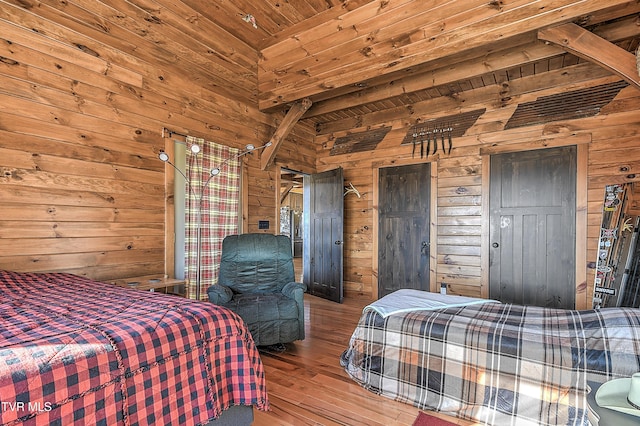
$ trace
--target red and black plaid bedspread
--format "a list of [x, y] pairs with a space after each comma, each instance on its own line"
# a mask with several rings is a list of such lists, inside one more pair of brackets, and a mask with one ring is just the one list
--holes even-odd
[[23, 274], [0, 271], [0, 424], [106, 425], [195, 424], [205, 423], [232, 405], [252, 405], [261, 410], [269, 409], [263, 365], [251, 336], [244, 323], [231, 311], [207, 302], [197, 302], [177, 297], [126, 289], [68, 274]]
[[393, 314], [384, 318], [375, 311], [365, 310], [341, 359], [342, 364], [353, 379], [370, 391], [425, 409], [434, 410], [491, 425], [588, 425], [586, 399], [587, 381], [602, 383], [610, 379], [630, 376], [640, 370], [640, 309], [619, 308], [582, 311], [549, 309], [494, 303]]

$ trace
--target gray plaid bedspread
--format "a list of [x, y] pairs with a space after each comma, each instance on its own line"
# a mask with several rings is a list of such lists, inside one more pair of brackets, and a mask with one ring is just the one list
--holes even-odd
[[437, 411], [491, 425], [588, 425], [586, 399], [587, 381], [604, 382], [612, 378], [627, 377], [640, 370], [640, 310], [624, 308], [578, 311], [490, 303], [480, 305], [396, 314], [383, 318], [374, 311], [365, 310], [351, 338], [350, 344], [341, 357], [341, 364], [354, 380], [372, 392], [425, 409]]

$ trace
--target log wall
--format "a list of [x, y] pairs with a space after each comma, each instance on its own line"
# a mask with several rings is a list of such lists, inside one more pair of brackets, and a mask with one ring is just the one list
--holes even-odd
[[[102, 280], [164, 272], [170, 231], [165, 228], [165, 197], [170, 206], [171, 194], [165, 192], [165, 165], [157, 159], [158, 152], [173, 142], [161, 131], [165, 127], [177, 133], [189, 134], [242, 149], [248, 142], [259, 146], [269, 140], [281, 116], [261, 114], [257, 108], [256, 52], [227, 34], [212, 38], [196, 29], [198, 23], [177, 18], [169, 5], [159, 20], [138, 8], [121, 3], [119, 11], [105, 9], [101, 2], [85, 2], [82, 9], [69, 2], [53, 7], [43, 3], [2, 0], [0, 10], [0, 268], [22, 271], [67, 271]], [[266, 218], [274, 223], [277, 197], [275, 169], [261, 172], [258, 153], [246, 157], [245, 232], [257, 230], [258, 220]], [[277, 160], [280, 165], [294, 162], [309, 173], [315, 166], [310, 133], [301, 126], [283, 143]], [[206, 43], [223, 53], [228, 49], [229, 57], [205, 69], [202, 57], [177, 58], [161, 48], [170, 47], [180, 51], [180, 43], [191, 46]], [[233, 79], [233, 84], [213, 84], [221, 77]], [[183, 32], [176, 32], [174, 26], [183, 26]]]
[[[345, 263], [344, 276], [346, 293], [377, 296], [377, 255], [376, 251], [377, 193], [377, 169], [385, 166], [409, 164], [419, 161], [431, 161], [434, 169], [433, 189], [437, 194], [434, 207], [436, 214], [432, 222], [432, 240], [435, 244], [431, 251], [432, 288], [435, 292], [444, 281], [452, 294], [488, 297], [488, 175], [489, 155], [493, 153], [535, 149], [572, 144], [578, 145], [578, 161], [576, 301], [578, 308], [590, 307], [593, 294], [594, 268], [605, 184], [635, 181], [640, 180], [640, 91], [632, 87], [625, 88], [594, 117], [559, 121], [505, 130], [504, 125], [520, 103], [532, 101], [538, 97], [618, 81], [593, 65], [579, 64], [544, 80], [533, 75], [511, 84], [501, 84], [471, 91], [456, 99], [442, 99], [411, 105], [415, 115], [409, 118], [404, 109], [382, 115], [357, 117], [366, 127], [346, 129], [348, 124], [333, 123], [334, 130], [316, 136], [319, 172], [340, 166], [344, 167], [345, 185], [352, 181], [364, 197], [345, 197]], [[487, 109], [464, 135], [453, 140], [454, 148], [450, 155], [439, 153], [426, 159], [412, 158], [412, 145], [401, 145], [408, 128], [418, 119], [425, 121], [478, 108]], [[384, 125], [394, 127], [373, 151], [334, 155], [330, 153], [334, 140], [343, 136]]]

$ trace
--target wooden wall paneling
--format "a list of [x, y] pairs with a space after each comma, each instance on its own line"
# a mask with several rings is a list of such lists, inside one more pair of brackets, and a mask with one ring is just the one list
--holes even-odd
[[490, 297], [489, 291], [490, 289], [490, 276], [489, 272], [491, 264], [490, 253], [490, 217], [491, 213], [490, 202], [490, 194], [489, 190], [491, 182], [490, 177], [491, 166], [490, 161], [490, 156], [481, 156], [482, 161], [481, 192], [482, 192], [481, 225], [481, 239], [480, 250], [481, 266], [480, 297], [487, 299]]
[[[266, 171], [261, 170], [260, 165], [259, 157], [255, 156], [245, 159], [247, 166], [248, 177], [247, 182], [247, 223], [242, 232], [278, 234], [280, 224], [275, 219], [276, 217], [274, 213], [277, 206], [276, 199], [279, 192], [279, 188], [276, 184], [276, 175], [279, 174], [279, 168], [272, 167]], [[258, 222], [261, 220], [270, 220], [269, 229], [264, 230], [258, 229]]]
[[[430, 245], [429, 250], [430, 256], [429, 265], [430, 275], [429, 279], [430, 285], [430, 290], [433, 292], [438, 292], [442, 282], [437, 280], [437, 275], [439, 259], [438, 260], [439, 244], [437, 234], [439, 230], [439, 224], [438, 211], [440, 199], [438, 193], [439, 187], [438, 182], [440, 170], [439, 171], [438, 163], [432, 162], [430, 166], [430, 204], [429, 208], [430, 216], [429, 220], [430, 224]], [[450, 291], [447, 284], [447, 293]]]
[[[88, 117], [92, 116], [107, 119], [118, 120], [124, 111], [139, 116], [137, 123], [140, 127], [161, 129], [165, 124], [173, 130], [181, 130], [187, 127], [192, 132], [204, 133], [216, 129], [218, 134], [224, 138], [233, 141], [239, 137], [245, 140], [256, 136], [246, 122], [246, 114], [241, 115], [243, 122], [232, 125], [226, 124], [226, 129], [220, 126], [215, 126], [208, 124], [208, 120], [215, 120], [215, 114], [206, 114], [202, 113], [192, 114], [193, 119], [178, 112], [183, 108], [175, 106], [175, 112], [170, 120], [157, 120], [166, 114], [166, 106], [155, 106], [149, 102], [141, 91], [142, 99], [123, 96], [89, 86], [76, 84], [76, 89], [73, 94], [57, 88], [52, 89], [43, 85], [52, 83], [43, 80], [39, 80], [40, 85], [35, 85], [13, 79], [6, 83], [17, 91], [23, 89], [18, 94], [27, 99], [29, 98], [45, 105], [56, 105], [67, 110], [76, 112]], [[54, 85], [58, 87], [74, 86], [72, 80], [48, 74]], [[219, 124], [227, 123], [231, 114], [223, 116], [218, 112]], [[201, 100], [197, 102], [210, 107], [205, 101]], [[108, 104], [103, 104], [106, 97]], [[159, 99], [159, 105], [164, 103]], [[20, 104], [15, 105], [19, 108]]]
[[[178, 75], [171, 75], [157, 66], [146, 65], [141, 69], [144, 74], [144, 89], [141, 75], [137, 82], [113, 84], [112, 77], [103, 75], [111, 65], [103, 60], [94, 68], [95, 75], [87, 74], [86, 63], [90, 64], [94, 57], [83, 53], [74, 47], [69, 47], [61, 42], [54, 47], [64, 46], [62, 52], [48, 45], [39, 49], [35, 54], [21, 54], [19, 44], [20, 40], [12, 40], [12, 48], [7, 57], [12, 58], [16, 55], [16, 64], [6, 68], [16, 68], [32, 62], [35, 68], [29, 71], [32, 79], [36, 78], [34, 74], [39, 72], [43, 80], [35, 80], [49, 85], [52, 77], [62, 82], [56, 85], [61, 91], [73, 86], [77, 95], [101, 102], [106, 96], [112, 106], [120, 111], [145, 103], [145, 107], [135, 111], [155, 118], [163, 116], [167, 108], [173, 106], [173, 112], [163, 124], [181, 125], [180, 130], [190, 129], [203, 135], [213, 132], [227, 133], [226, 139], [236, 140], [236, 135], [254, 127], [245, 123], [248, 110], [239, 110], [236, 102], [226, 101], [227, 106], [222, 113], [221, 107], [210, 102], [219, 102], [223, 98], [204, 88], [193, 85], [193, 80], [181, 70]], [[209, 110], [207, 114], [202, 114], [203, 122], [185, 119], [184, 112], [201, 114], [198, 107], [203, 102]], [[193, 98], [185, 107], [185, 100], [177, 94], [181, 92], [192, 93]], [[97, 92], [91, 88], [96, 85], [106, 88], [107, 92]], [[252, 119], [265, 115], [249, 111]], [[53, 73], [41, 73], [42, 66]], [[167, 98], [175, 98], [176, 102], [167, 102]], [[60, 75], [60, 69], [65, 70], [65, 77]], [[41, 59], [53, 55], [47, 62]], [[71, 54], [64, 55], [65, 50], [71, 50]], [[208, 124], [208, 120], [213, 120], [215, 124]], [[225, 126], [231, 126], [231, 130], [225, 130]], [[28, 33], [30, 37], [39, 37]], [[242, 124], [236, 125], [237, 120]], [[236, 119], [229, 120], [229, 116]]]
[[[3, 174], [1, 182], [16, 185], [23, 185], [33, 188], [48, 188], [72, 191], [82, 186], [87, 190], [110, 197], [112, 202], [121, 194], [126, 194], [130, 192], [140, 192], [141, 200], [135, 205], [154, 205], [153, 197], [164, 195], [162, 186], [133, 180], [129, 181], [119, 178], [98, 176], [94, 174], [86, 176], [66, 173], [41, 171], [36, 164], [33, 168], [22, 168], [14, 166], [6, 166], [2, 167]], [[73, 167], [73, 162], [69, 161], [69, 167]]]
[[126, 181], [152, 185], [157, 183], [157, 171], [146, 170], [138, 168], [123, 166], [115, 167], [112, 165], [96, 162], [60, 157], [65, 154], [63, 150], [55, 154], [51, 155], [0, 148], [0, 155], [4, 156], [9, 164], [16, 168], [37, 170], [39, 172], [55, 174], [66, 174], [74, 176], [89, 176], [119, 181]]
[[[158, 164], [157, 157], [141, 156], [140, 152], [153, 151], [156, 146], [135, 141], [130, 144], [118, 138], [89, 132], [66, 131], [61, 126], [54, 124], [49, 125], [40, 121], [19, 116], [7, 114], [2, 122], [4, 130], [0, 130], [0, 149], [13, 150], [25, 150], [30, 153], [37, 153], [41, 156], [54, 157], [63, 153], [68, 158], [87, 162], [107, 164], [114, 166], [125, 166], [142, 170], [159, 172], [163, 169], [162, 163]], [[19, 134], [20, 144], [15, 143], [16, 134]]]
[[[255, 76], [257, 72], [257, 52], [247, 44], [243, 42], [226, 30], [221, 28], [215, 23], [211, 21], [201, 9], [197, 9], [198, 3], [192, 3], [194, 9], [182, 2], [158, 0], [153, 2], [154, 7], [148, 8], [166, 25], [160, 27], [160, 33], [171, 36], [163, 29], [168, 26], [177, 28], [179, 32], [175, 35], [175, 39], [183, 43], [192, 44], [192, 40], [199, 41], [198, 52], [210, 60], [217, 62], [221, 65], [238, 71], [238, 66], [245, 70], [243, 74]], [[238, 28], [246, 30], [246, 24], [238, 19]], [[251, 91], [255, 89], [255, 84], [249, 87]], [[243, 33], [247, 31], [239, 31], [234, 34]]]
[[[481, 276], [480, 259], [475, 249], [479, 249], [481, 245], [481, 225], [478, 220], [481, 216], [481, 197], [478, 193], [481, 174], [481, 159], [478, 155], [452, 158], [441, 157], [438, 162], [437, 203], [437, 240], [440, 247], [436, 269], [442, 279], [436, 284], [446, 283], [449, 288], [454, 288], [466, 295], [479, 293], [477, 289], [462, 290], [469, 284], [469, 279], [477, 278], [477, 285]], [[472, 248], [464, 251], [459, 248]], [[455, 247], [454, 252], [451, 252], [451, 247]]]
[[[30, 203], [31, 197], [20, 195], [16, 197], [3, 197], [3, 201], [0, 205], [0, 215], [4, 220], [15, 221], [19, 220], [41, 222], [72, 222], [80, 218], [88, 222], [100, 223], [104, 222], [113, 223], [129, 223], [139, 221], [140, 210], [144, 210], [144, 216], [152, 223], [160, 223], [164, 218], [164, 212], [160, 209], [153, 208], [149, 209], [141, 209], [134, 206], [127, 208], [115, 208], [111, 206], [102, 207], [78, 205], [56, 205], [58, 198], [48, 199], [49, 203], [36, 205]], [[19, 188], [15, 187], [5, 192], [22, 192]]]
[[[105, 75], [119, 82], [137, 87], [142, 87], [142, 75], [138, 66], [132, 64], [131, 57], [122, 57], [129, 67], [120, 66], [121, 61], [111, 62], [106, 59], [109, 55], [99, 55], [95, 52], [86, 49], [87, 38], [73, 33], [70, 34], [71, 39], [76, 38], [75, 42], [64, 42], [54, 37], [44, 37], [43, 34], [57, 35], [61, 33], [69, 34], [68, 30], [20, 10], [3, 7], [0, 11], [0, 16], [15, 24], [10, 24], [4, 20], [0, 20], [0, 30], [4, 39], [20, 45], [27, 46], [31, 49], [59, 58], [64, 61], [72, 63], [83, 63], [87, 70]], [[39, 32], [32, 30], [39, 27]], [[14, 12], [8, 15], [7, 12]]]
[[[175, 213], [175, 185], [176, 171], [171, 165], [164, 163], [164, 221], [163, 225], [165, 241], [164, 242], [164, 274], [168, 277], [176, 277], [175, 272], [175, 245], [176, 239], [175, 224], [176, 220]], [[164, 151], [168, 154], [170, 159], [175, 159], [175, 143], [173, 138], [163, 132], [164, 142], [165, 142]]]
[[241, 218], [239, 223], [240, 227], [239, 232], [242, 233], [247, 233], [249, 228], [249, 204], [250, 206], [249, 197], [249, 167], [246, 161], [242, 160], [242, 176], [241, 205]]
[[84, 253], [92, 251], [100, 252], [103, 251], [123, 251], [137, 249], [143, 249], [147, 250], [156, 247], [162, 247], [164, 236], [159, 234], [146, 236], [135, 235], [115, 236], [86, 237], [78, 238], [71, 237], [65, 238], [58, 237], [48, 238], [6, 238], [3, 240], [5, 244], [0, 248], [0, 256], [8, 256], [16, 253], [20, 253], [24, 255], [50, 255], [60, 253]]
[[575, 276], [576, 286], [575, 307], [582, 310], [592, 308], [591, 295], [588, 291], [587, 278], [587, 254], [588, 236], [587, 229], [588, 217], [587, 202], [588, 198], [587, 189], [588, 163], [588, 145], [580, 143], [577, 147], [577, 154], [576, 161], [577, 165], [576, 176], [576, 228], [575, 243], [576, 251]]
[[[588, 265], [594, 258], [601, 214], [601, 200], [606, 180], [629, 181], [632, 173], [622, 174], [621, 169], [634, 171], [640, 154], [636, 135], [640, 129], [636, 101], [640, 95], [626, 87], [600, 114], [594, 117], [560, 121], [504, 131], [502, 127], [519, 102], [526, 102], [555, 91], [594, 86], [616, 80], [596, 72], [589, 80], [587, 70], [596, 70], [587, 64], [579, 64], [572, 68], [581, 76], [575, 80], [562, 78], [552, 79], [558, 86], [554, 89], [536, 77], [528, 77], [531, 81], [521, 81], [510, 86], [513, 95], [508, 104], [490, 102], [487, 111], [463, 137], [454, 139], [454, 148], [450, 157], [436, 156], [437, 165], [438, 215], [437, 219], [438, 253], [436, 264], [436, 282], [452, 282], [448, 287], [452, 293], [488, 297], [487, 276], [488, 269], [487, 226], [482, 219], [488, 215], [483, 187], [489, 163], [483, 160], [491, 153], [522, 149], [526, 150], [573, 144], [579, 145], [579, 160], [583, 162], [587, 151], [590, 164], [579, 167], [580, 179], [587, 189], [578, 189], [578, 226], [582, 228], [576, 234], [577, 253], [576, 294], [579, 307], [589, 307], [593, 289], [593, 274]], [[329, 156], [333, 140], [343, 132], [321, 133], [316, 137], [319, 169], [328, 169], [342, 165], [347, 173], [352, 169], [372, 167], [371, 181], [374, 201], [377, 195], [375, 168], [412, 162], [410, 149], [404, 150], [399, 145], [404, 134], [393, 117], [394, 128], [373, 152]], [[372, 242], [372, 297], [377, 297], [375, 254], [377, 250], [375, 237]], [[390, 125], [389, 121], [371, 119], [368, 123], [379, 125]], [[371, 226], [375, 227], [375, 200], [372, 206]], [[348, 215], [355, 214], [348, 208], [348, 201], [344, 204]], [[539, 90], [535, 90], [535, 79], [540, 83]], [[477, 103], [482, 104], [480, 95]]]
[[0, 238], [12, 238], [13, 232], [10, 230], [21, 227], [21, 232], [24, 238], [82, 238], [105, 237], [111, 236], [124, 237], [130, 236], [134, 233], [140, 236], [153, 236], [164, 235], [164, 228], [162, 223], [117, 223], [82, 221], [65, 222], [61, 221], [55, 222], [38, 222], [34, 221], [26, 224], [19, 220], [3, 220], [3, 226], [0, 230]]
[[[158, 151], [165, 148], [161, 133], [163, 127], [237, 147], [264, 140], [275, 121], [252, 105], [227, 98], [228, 91], [199, 76], [215, 74], [196, 65], [197, 57], [181, 61], [151, 48], [160, 26], [145, 38], [131, 32], [127, 43], [114, 37], [132, 31], [135, 22], [117, 13], [100, 15], [109, 8], [99, 2], [69, 3], [56, 7], [46, 4], [30, 9], [28, 5], [6, 2], [0, 13], [2, 40], [0, 44], [0, 118], [1, 184], [0, 201], [4, 215], [0, 225], [4, 247], [13, 247], [0, 253], [0, 267], [20, 270], [73, 272], [99, 279], [109, 279], [148, 274], [171, 272], [171, 236], [164, 232], [167, 200], [171, 194], [165, 194], [165, 167], [156, 157]], [[256, 53], [236, 45], [237, 59], [251, 62], [250, 55], [240, 59], [240, 51]], [[143, 20], [139, 29], [156, 26]], [[80, 20], [65, 14], [78, 11]], [[96, 25], [104, 27], [95, 31], [86, 26]], [[247, 98], [256, 95], [252, 86]], [[174, 43], [191, 41], [184, 37]], [[123, 3], [124, 10], [133, 11]]]
[[371, 167], [372, 205], [372, 216], [371, 220], [372, 238], [371, 269], [372, 276], [371, 283], [371, 296], [373, 300], [377, 300], [379, 296], [378, 288], [379, 284], [379, 265], [378, 256], [379, 244], [378, 240], [379, 230], [379, 226], [378, 219], [380, 210], [379, 209], [379, 167]]
[[[125, 250], [79, 253], [35, 254], [19, 254], [2, 256], [2, 265], [10, 265], [11, 269], [16, 271], [27, 272], [62, 271], [87, 275], [87, 266], [91, 266], [91, 275], [101, 279], [110, 279], [113, 275], [112, 269], [116, 268], [131, 271], [143, 264], [145, 268], [160, 270], [164, 267], [164, 250], [159, 248], [140, 250]], [[137, 276], [135, 273], [127, 276]]]
[[[171, 19], [172, 14], [166, 9], [157, 12], [163, 15], [162, 19], [152, 12], [152, 7], [146, 11], [125, 2], [113, 3], [108, 7], [98, 2], [85, 2], [78, 0], [80, 7], [71, 2], [53, 7], [41, 5], [36, 16], [29, 14], [14, 14], [9, 17], [15, 22], [19, 22], [28, 28], [38, 28], [39, 32], [73, 47], [79, 52], [83, 51], [89, 54], [140, 72], [148, 63], [162, 63], [164, 67], [176, 73], [179, 71], [176, 61], [176, 52], [180, 53], [180, 60], [194, 80], [226, 81], [228, 84], [220, 84], [230, 97], [250, 100], [254, 83], [246, 75], [255, 75], [255, 69], [246, 68], [247, 62], [241, 66], [228, 60], [211, 60], [202, 56], [211, 56], [200, 42], [200, 37], [193, 39], [185, 37], [185, 32], [177, 29], [168, 23], [187, 22], [183, 19]], [[189, 49], [180, 44], [191, 43]], [[245, 47], [244, 52], [251, 51]]]
[[[0, 26], [3, 40], [0, 44], [0, 94], [4, 108], [0, 108], [0, 148], [6, 158], [0, 165], [7, 174], [2, 177], [0, 196], [3, 211], [8, 214], [0, 223], [3, 235], [9, 243], [24, 234], [34, 246], [16, 245], [13, 251], [0, 256], [1, 267], [25, 270], [64, 270], [106, 279], [165, 272], [165, 258], [170, 258], [170, 235], [156, 234], [165, 224], [164, 166], [155, 156], [165, 146], [160, 134], [162, 127], [239, 147], [265, 139], [274, 123], [273, 118], [259, 112], [253, 105], [228, 99], [228, 89], [235, 91], [245, 90], [247, 100], [255, 95], [255, 82], [247, 65], [253, 63], [255, 76], [256, 52], [247, 47], [202, 35], [194, 47], [197, 51], [201, 43], [223, 44], [236, 54], [219, 62], [237, 61], [232, 73], [203, 69], [200, 56], [179, 59], [156, 47], [171, 45], [186, 56], [192, 54], [180, 49], [179, 43], [191, 44], [188, 25], [184, 20], [185, 35], [162, 30], [164, 22], [178, 23], [174, 11], [149, 9], [148, 13], [124, 3], [113, 3], [120, 11], [98, 2], [74, 2], [55, 6], [45, 3], [36, 8], [8, 1], [0, 12]], [[214, 84], [217, 74], [253, 81], [250, 85]], [[301, 150], [304, 165], [312, 163], [313, 151]], [[164, 20], [161, 25], [140, 18], [144, 16]], [[182, 11], [184, 5], [171, 4]], [[18, 209], [29, 212], [19, 216]], [[281, 158], [287, 162], [287, 152]]]
[[[281, 200], [280, 190], [281, 186], [281, 177], [282, 173], [280, 168], [275, 168], [276, 172], [274, 174], [274, 189], [273, 193], [274, 201], [273, 205], [274, 209], [273, 214], [274, 229], [273, 229], [272, 233], [276, 235], [280, 234], [281, 214], [280, 215], [281, 208], [283, 204]], [[260, 158], [261, 168], [263, 163]]]
[[361, 196], [360, 198], [351, 193], [344, 196], [344, 247], [345, 259], [343, 273], [345, 295], [368, 295], [377, 290], [372, 287], [372, 281], [374, 266], [377, 262], [377, 252], [374, 248], [377, 244], [374, 237], [374, 229], [377, 225], [377, 211], [373, 207], [371, 174], [373, 170], [369, 167], [352, 167], [343, 170], [345, 187], [352, 183], [358, 190]]

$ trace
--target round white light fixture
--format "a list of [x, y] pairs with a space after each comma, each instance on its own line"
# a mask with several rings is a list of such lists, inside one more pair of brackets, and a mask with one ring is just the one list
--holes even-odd
[[200, 146], [196, 144], [192, 144], [194, 145], [191, 145], [190, 150], [195, 154], [199, 153], [201, 150]]
[[162, 151], [161, 151], [158, 156], [158, 157], [161, 161], [165, 162], [169, 161], [169, 156], [166, 152]]

